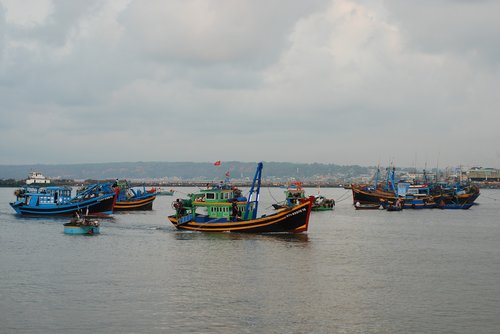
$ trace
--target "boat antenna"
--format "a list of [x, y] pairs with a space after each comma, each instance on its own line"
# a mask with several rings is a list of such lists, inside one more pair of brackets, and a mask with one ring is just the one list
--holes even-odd
[[[250, 203], [255, 202], [254, 210], [253, 211], [252, 215], [252, 219], [256, 219], [257, 214], [259, 197], [260, 191], [262, 171], [263, 167], [263, 163], [259, 162], [257, 166], [256, 172], [253, 179], [252, 185], [249, 194], [245, 210], [244, 219], [245, 220], [249, 219], [248, 218], [249, 211], [250, 207]], [[254, 191], [256, 193], [255, 196], [255, 200], [252, 200], [253, 195]]]
[[427, 169], [427, 160], [425, 163], [423, 172], [424, 182], [426, 184], [428, 183], [426, 171]]
[[436, 182], [439, 182], [439, 171], [438, 167], [439, 161], [440, 151], [438, 151], [438, 154], [436, 166]]
[[378, 182], [379, 182], [380, 166], [380, 161], [378, 165], [377, 164], [377, 169], [374, 182], [374, 189], [377, 189]]

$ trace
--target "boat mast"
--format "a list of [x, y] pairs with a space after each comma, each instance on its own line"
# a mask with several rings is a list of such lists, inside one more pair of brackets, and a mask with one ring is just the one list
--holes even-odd
[[[250, 207], [250, 203], [255, 202], [254, 211], [253, 209], [252, 219], [256, 219], [257, 213], [259, 196], [261, 183], [261, 178], [263, 166], [263, 162], [259, 162], [253, 180], [246, 206], [245, 210], [244, 219], [245, 220], [249, 219], [248, 218], [249, 211]], [[251, 200], [254, 192], [256, 193], [255, 200]], [[257, 184], [256, 191], [255, 189], [256, 183]]]
[[374, 188], [376, 191], [378, 184], [379, 180], [380, 168], [380, 163], [377, 167], [376, 175], [375, 176]]

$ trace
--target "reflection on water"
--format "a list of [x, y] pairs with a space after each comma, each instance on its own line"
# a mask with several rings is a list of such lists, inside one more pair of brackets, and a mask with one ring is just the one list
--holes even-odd
[[178, 231], [174, 233], [177, 240], [201, 240], [199, 239], [208, 240], [268, 240], [272, 241], [274, 240], [284, 242], [308, 242], [308, 235], [304, 233], [302, 234], [273, 233], [258, 234], [246, 233], [224, 232], [209, 232], [187, 231]]

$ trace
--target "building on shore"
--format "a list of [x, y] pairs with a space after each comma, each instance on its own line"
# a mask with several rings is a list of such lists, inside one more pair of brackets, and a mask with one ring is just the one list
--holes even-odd
[[500, 182], [500, 169], [490, 168], [476, 167], [472, 167], [467, 173], [468, 178], [473, 182]]

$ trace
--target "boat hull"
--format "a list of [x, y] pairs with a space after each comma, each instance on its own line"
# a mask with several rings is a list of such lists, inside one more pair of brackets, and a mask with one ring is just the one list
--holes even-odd
[[307, 232], [310, 213], [312, 204], [311, 201], [307, 201], [292, 208], [288, 208], [271, 215], [252, 220], [222, 221], [217, 220], [213, 221], [202, 219], [202, 222], [197, 216], [194, 220], [191, 215], [184, 216], [179, 218], [175, 215], [167, 217], [177, 229], [208, 232], [228, 232], [251, 233], [274, 233], [279, 232], [294, 233]]
[[353, 203], [368, 204], [380, 204], [381, 200], [384, 201], [395, 201], [396, 197], [394, 193], [381, 191], [378, 190], [374, 191], [369, 191], [353, 187], [352, 186], [353, 199]]
[[83, 201], [74, 202], [70, 202], [62, 204], [56, 204], [35, 206], [29, 205], [21, 201], [10, 203], [11, 207], [19, 214], [33, 216], [71, 216], [76, 212], [88, 212], [89, 214], [102, 215], [109, 215], [113, 213], [113, 208], [115, 196], [114, 194], [109, 194], [97, 197]]
[[64, 226], [64, 232], [65, 234], [78, 235], [90, 235], [99, 234], [101, 229], [97, 226]]
[[439, 206], [440, 209], [465, 209], [463, 210], [469, 209], [472, 205], [473, 207], [474, 203], [470, 203], [458, 204], [451, 203], [449, 204], [444, 204]]
[[313, 206], [312, 209], [312, 211], [333, 211], [334, 207], [332, 206]]
[[174, 194], [174, 192], [172, 191], [159, 191], [161, 192], [157, 192], [156, 194], [162, 196], [173, 196]]
[[354, 205], [355, 209], [358, 210], [379, 210], [381, 207], [382, 206], [378, 203], [368, 203], [366, 204], [358, 204]]
[[114, 211], [141, 211], [152, 210], [153, 206], [153, 203], [156, 197], [155, 195], [149, 197], [140, 199], [134, 199], [123, 201], [118, 201], [116, 202], [114, 207]]

